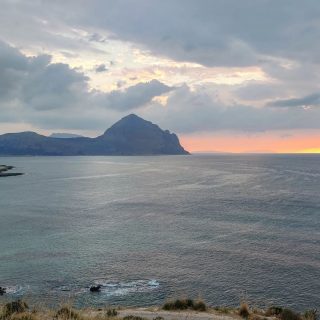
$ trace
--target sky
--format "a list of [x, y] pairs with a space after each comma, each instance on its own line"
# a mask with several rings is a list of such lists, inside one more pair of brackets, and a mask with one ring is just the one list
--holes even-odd
[[162, 128], [177, 133], [184, 147], [191, 152], [266, 152], [287, 153], [320, 152], [320, 0], [67, 0], [0, 0], [0, 133], [30, 131], [46, 134], [54, 132], [70, 132], [94, 137], [100, 134], [116, 121], [128, 114], [134, 113], [157, 124]]

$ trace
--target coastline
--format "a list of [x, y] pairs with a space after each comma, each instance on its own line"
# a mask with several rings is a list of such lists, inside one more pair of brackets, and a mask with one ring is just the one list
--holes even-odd
[[[48, 309], [41, 307], [37, 307], [30, 308], [26, 302], [18, 300], [6, 304], [0, 305], [0, 320], [38, 320], [55, 319], [96, 320], [102, 320], [106, 319], [125, 320], [234, 320], [238, 319], [255, 320], [317, 320], [317, 309], [309, 310], [301, 314], [286, 308], [272, 306], [265, 310], [250, 307], [245, 303], [241, 303], [240, 308], [216, 307], [208, 307], [204, 303], [205, 309], [201, 310], [194, 310], [193, 307], [189, 308], [166, 310], [165, 305], [161, 307], [114, 307], [75, 309], [70, 304], [66, 304], [56, 309]], [[176, 300], [172, 303], [174, 304], [178, 302], [183, 303], [187, 301], [192, 301], [192, 303], [198, 303], [188, 299]]]

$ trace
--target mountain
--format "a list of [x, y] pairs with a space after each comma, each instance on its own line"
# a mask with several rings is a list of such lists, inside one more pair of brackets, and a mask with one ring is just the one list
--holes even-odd
[[180, 144], [177, 136], [167, 130], [162, 130], [156, 125], [133, 114], [130, 114], [117, 122], [104, 132], [104, 134], [95, 138], [88, 138], [84, 137], [74, 138], [60, 138], [48, 137], [32, 132], [11, 133], [0, 135], [0, 155], [52, 155], [57, 156], [70, 155], [177, 155], [188, 154]]
[[83, 137], [82, 135], [67, 133], [53, 133], [48, 137], [53, 138], [59, 138], [63, 139], [68, 138], [78, 138]]

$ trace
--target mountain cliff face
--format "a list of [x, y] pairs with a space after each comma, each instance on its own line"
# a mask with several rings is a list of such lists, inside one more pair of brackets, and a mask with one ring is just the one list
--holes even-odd
[[43, 136], [33, 132], [26, 132], [0, 135], [0, 155], [171, 155], [188, 154], [180, 144], [177, 136], [167, 130], [163, 131], [158, 126], [135, 115], [131, 114], [123, 118], [112, 126], [102, 135], [96, 138], [87, 138], [83, 137], [75, 138], [55, 138]]

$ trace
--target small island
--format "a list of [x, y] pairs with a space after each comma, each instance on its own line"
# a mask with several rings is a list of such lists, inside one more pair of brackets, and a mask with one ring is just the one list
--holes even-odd
[[9, 171], [15, 168], [13, 167], [15, 166], [1, 165], [0, 166], [0, 177], [4, 177], [17, 176], [23, 175], [23, 173], [13, 172], [7, 172]]

